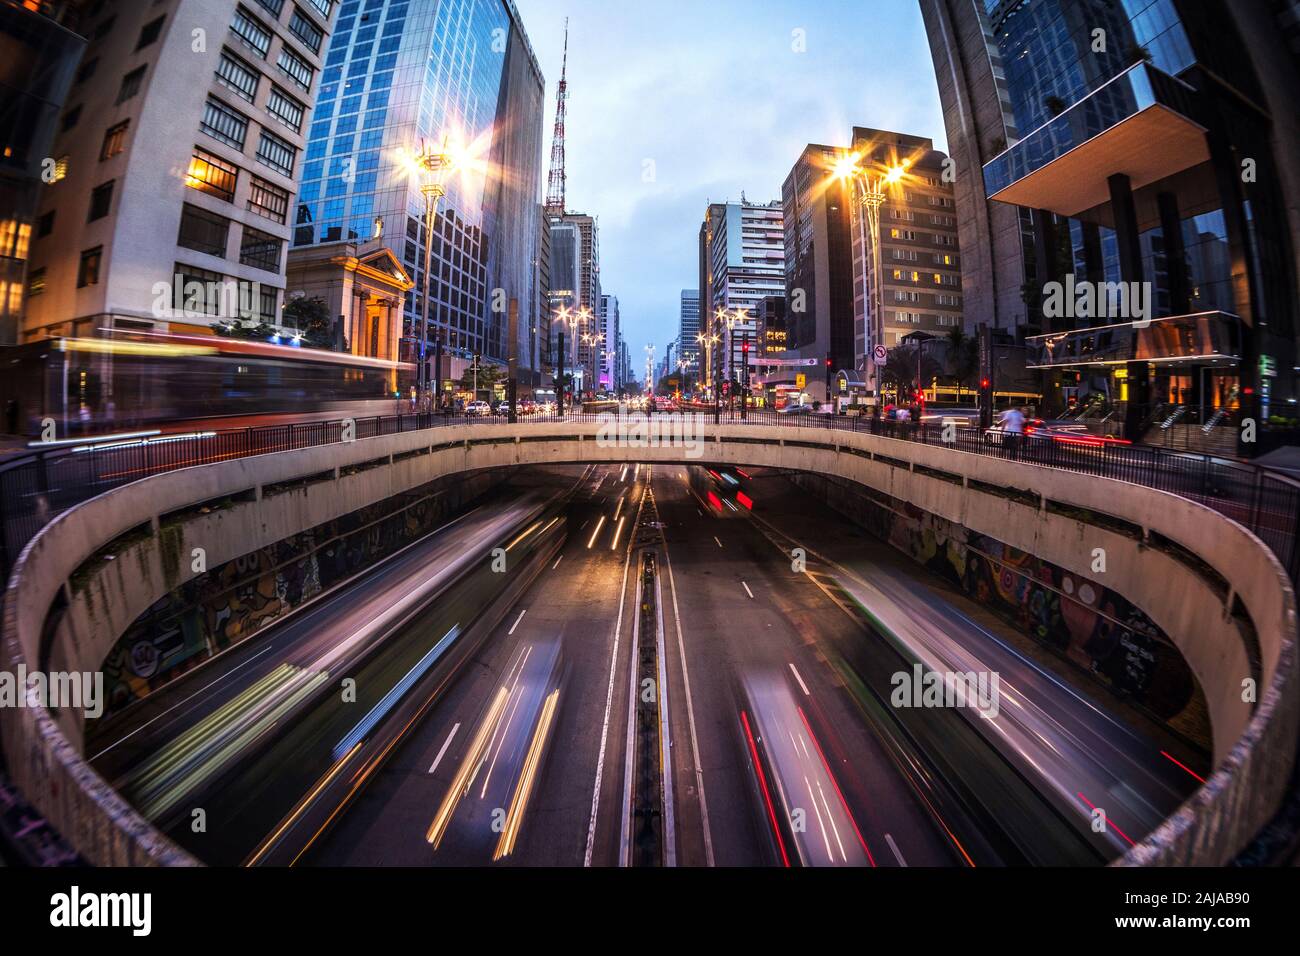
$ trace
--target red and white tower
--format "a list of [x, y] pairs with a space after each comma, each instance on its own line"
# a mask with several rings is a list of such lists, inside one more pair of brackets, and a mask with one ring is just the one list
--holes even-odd
[[567, 93], [567, 33], [568, 21], [566, 17], [563, 64], [557, 92], [557, 101], [552, 150], [545, 206], [545, 215], [557, 218], [565, 213], [565, 146], [564, 139]]

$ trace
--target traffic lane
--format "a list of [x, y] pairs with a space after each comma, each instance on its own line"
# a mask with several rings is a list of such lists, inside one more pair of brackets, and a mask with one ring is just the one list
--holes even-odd
[[448, 688], [427, 717], [396, 750], [335, 825], [303, 859], [309, 865], [480, 865], [492, 862], [488, 847], [494, 811], [502, 821], [507, 807], [485, 806], [484, 773], [462, 800], [436, 850], [428, 843], [428, 832], [484, 724], [495, 720], [491, 711], [502, 687], [513, 686], [515, 664], [527, 648], [559, 641], [564, 677], [544, 757], [514, 849], [503, 863], [582, 865], [585, 852], [611, 656], [610, 636], [617, 613], [625, 547], [611, 550], [612, 530], [606, 527], [593, 543], [592, 534], [602, 514], [607, 519], [617, 505], [616, 486], [630, 496], [635, 489], [620, 480], [618, 470], [601, 469], [582, 484], [569, 515], [569, 540]]
[[435, 587], [485, 541], [505, 534], [538, 502], [530, 497], [527, 503], [506, 504], [498, 510], [475, 507], [441, 527], [431, 535], [270, 627], [266, 632], [236, 646], [130, 707], [91, 741], [92, 761], [106, 778], [112, 780], [249, 689], [278, 668], [288, 665], [306, 667], [340, 652], [340, 635], [357, 644], [355, 653], [368, 641], [383, 638], [371, 625], [418, 588]]
[[[1146, 718], [1136, 725], [1108, 710], [1100, 687], [1088, 696], [1016, 649], [1027, 640], [962, 593], [900, 554], [897, 550], [822, 508], [810, 507], [810, 497], [781, 477], [758, 478], [764, 508], [761, 516], [793, 541], [816, 542], [815, 550], [835, 560], [847, 573], [838, 582], [878, 616], [898, 611], [896, 626], [956, 671], [982, 670], [998, 673], [1005, 705], [999, 716], [1023, 726], [1013, 734], [1018, 745], [1044, 743], [1037, 765], [1064, 768], [1052, 777], [1060, 805], [1090, 821], [1090, 808], [1080, 795], [1125, 808], [1127, 820], [1115, 820], [1131, 838], [1159, 823], [1198, 787], [1197, 775], [1208, 772], [1207, 757]], [[981, 721], [974, 721], [981, 732], [990, 730]], [[1117, 836], [1117, 850], [1128, 844]], [[1137, 717], [1131, 709], [1123, 708], [1127, 717]]]
[[[779, 851], [751, 764], [740, 715], [745, 699], [736, 686], [749, 673], [779, 673], [791, 685], [848, 806], [877, 864], [898, 863], [895, 853], [875, 851], [894, 842], [910, 865], [950, 865], [959, 858], [935, 821], [867, 726], [822, 651], [821, 644], [864, 639], [854, 621], [804, 575], [794, 572], [790, 562], [746, 521], [719, 521], [701, 515], [702, 508], [687, 486], [684, 469], [675, 469], [654, 485], [672, 564], [694, 701], [704, 786], [710, 808], [750, 807], [751, 813], [710, 812], [710, 833], [718, 865], [779, 862]], [[690, 730], [675, 725], [674, 738], [680, 742]], [[675, 723], [682, 719], [680, 706], [672, 713]]]

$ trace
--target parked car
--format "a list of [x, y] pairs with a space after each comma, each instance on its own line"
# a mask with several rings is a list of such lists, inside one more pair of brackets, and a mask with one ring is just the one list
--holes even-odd
[[492, 414], [492, 410], [489, 404], [485, 401], [478, 400], [470, 402], [465, 406], [465, 415], [470, 417], [481, 416], [488, 416]]

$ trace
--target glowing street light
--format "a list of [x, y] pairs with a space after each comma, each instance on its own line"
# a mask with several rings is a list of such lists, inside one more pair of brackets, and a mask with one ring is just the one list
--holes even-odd
[[878, 392], [875, 368], [874, 345], [883, 343], [883, 268], [880, 241], [880, 210], [887, 199], [889, 189], [903, 182], [911, 162], [905, 159], [900, 163], [863, 165], [861, 153], [848, 153], [841, 156], [832, 167], [831, 174], [834, 178], [850, 183], [858, 203], [863, 207], [864, 214], [858, 217], [859, 237], [866, 253], [867, 237], [861, 234], [864, 219], [869, 230], [871, 262], [870, 276], [864, 275], [864, 283], [869, 292], [866, 331], [866, 360], [868, 368], [868, 385]]

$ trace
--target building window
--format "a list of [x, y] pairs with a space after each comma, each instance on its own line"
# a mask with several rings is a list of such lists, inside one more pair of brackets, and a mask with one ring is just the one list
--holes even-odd
[[272, 34], [264, 28], [250, 15], [243, 8], [238, 8], [230, 29], [247, 45], [258, 54], [264, 60], [271, 44]]
[[284, 0], [258, 0], [258, 3], [275, 17], [278, 18], [283, 8]]
[[256, 318], [269, 324], [277, 323], [276, 309], [277, 289], [246, 280], [238, 280], [239, 298], [241, 309], [245, 307], [245, 303], [253, 304], [257, 311]]
[[87, 222], [93, 222], [108, 215], [111, 205], [114, 186], [114, 181], [110, 180], [98, 186], [92, 191]]
[[295, 148], [283, 140], [264, 130], [262, 130], [256, 156], [259, 161], [288, 177], [292, 177], [296, 154]]
[[324, 19], [328, 22], [332, 11], [333, 0], [309, 0], [312, 6], [320, 12]]
[[202, 131], [216, 139], [242, 151], [246, 137], [248, 121], [244, 116], [216, 100], [208, 99], [201, 127]]
[[116, 101], [118, 105], [132, 98], [139, 92], [146, 70], [146, 66], [142, 66], [128, 73], [123, 77]]
[[319, 53], [323, 37], [323, 32], [297, 9], [295, 9], [289, 24], [289, 31], [314, 53]]
[[186, 185], [199, 191], [215, 196], [228, 202], [233, 202], [238, 178], [238, 168], [214, 155], [196, 147], [186, 175]]
[[183, 207], [183, 211], [177, 243], [181, 246], [221, 258], [225, 257], [230, 220], [186, 203]]
[[106, 130], [101, 148], [100, 159], [102, 161], [109, 159], [123, 152], [125, 148], [125, 140], [127, 131], [129, 127], [129, 121], [123, 121]]
[[267, 105], [268, 112], [296, 131], [300, 131], [305, 108], [299, 103], [278, 88], [273, 86]]
[[275, 273], [279, 273], [282, 241], [276, 237], [246, 226], [243, 230], [239, 263]]
[[248, 201], [248, 209], [266, 218], [282, 224], [286, 222], [289, 197], [289, 192], [255, 176], [251, 183], [251, 189]]
[[46, 269], [43, 267], [31, 270], [28, 276], [27, 289], [27, 296], [32, 297], [42, 294], [45, 290], [46, 280]]
[[64, 113], [61, 122], [61, 131], [65, 132], [73, 128], [79, 120], [82, 109], [81, 104]]
[[220, 83], [230, 89], [237, 95], [250, 102], [255, 100], [260, 74], [244, 61], [223, 49], [216, 72]]
[[56, 212], [53, 209], [40, 216], [37, 222], [37, 238], [44, 238], [52, 233], [54, 225]]
[[77, 280], [77, 287], [82, 288], [98, 284], [100, 268], [102, 257], [102, 245], [82, 252], [80, 258]]
[[283, 48], [276, 63], [279, 69], [305, 91], [310, 89], [314, 71], [311, 66], [287, 48]]
[[142, 28], [136, 48], [137, 51], [146, 47], [156, 42], [161, 32], [165, 17], [159, 17], [147, 24]]
[[174, 306], [188, 315], [208, 315], [215, 316], [219, 314], [223, 286], [221, 274], [176, 262], [174, 266], [175, 287], [174, 294]]
[[80, 67], [76, 75], [75, 84], [81, 84], [91, 77], [94, 73], [98, 63], [98, 56], [83, 63]]

